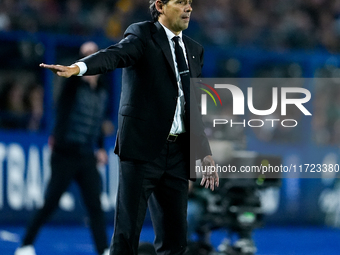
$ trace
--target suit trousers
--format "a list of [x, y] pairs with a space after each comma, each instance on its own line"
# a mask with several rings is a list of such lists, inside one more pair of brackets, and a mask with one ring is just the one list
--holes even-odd
[[187, 245], [187, 212], [189, 165], [189, 138], [186, 134], [182, 134], [176, 142], [165, 142], [162, 150], [157, 158], [151, 162], [131, 160], [121, 157], [120, 161], [119, 184], [117, 198], [114, 233], [111, 243], [110, 255], [137, 255], [140, 235], [148, 204], [155, 234], [154, 246], [158, 255], [179, 255], [184, 253]]

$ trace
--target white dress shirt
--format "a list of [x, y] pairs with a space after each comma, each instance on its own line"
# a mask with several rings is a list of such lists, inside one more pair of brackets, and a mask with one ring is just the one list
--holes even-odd
[[[184, 92], [183, 94], [181, 79], [178, 70], [175, 53], [175, 42], [171, 39], [176, 36], [176, 35], [161, 23], [160, 23], [163, 27], [166, 33], [169, 43], [172, 54], [172, 58], [173, 58], [176, 75], [176, 78], [178, 86], [178, 93], [177, 104], [175, 113], [174, 118], [170, 132], [172, 134], [178, 134], [183, 133], [185, 132], [184, 121]], [[182, 33], [181, 31], [179, 35], [177, 35], [180, 39], [179, 38], [179, 43], [183, 51], [186, 61], [187, 62], [186, 52], [184, 44], [182, 40]]]

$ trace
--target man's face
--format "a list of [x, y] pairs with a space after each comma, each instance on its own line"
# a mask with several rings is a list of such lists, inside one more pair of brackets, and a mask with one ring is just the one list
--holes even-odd
[[[166, 5], [162, 4], [161, 10], [161, 14], [159, 17], [159, 21], [168, 28], [176, 35], [187, 28], [188, 28], [190, 17], [192, 10], [191, 3], [192, 5], [192, 0], [170, 0]], [[160, 1], [156, 1], [159, 3], [160, 5]]]

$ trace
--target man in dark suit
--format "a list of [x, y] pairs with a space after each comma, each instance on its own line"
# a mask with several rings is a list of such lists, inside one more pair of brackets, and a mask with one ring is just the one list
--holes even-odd
[[[120, 156], [120, 172], [115, 221], [114, 235], [111, 244], [111, 255], [137, 255], [139, 238], [148, 202], [155, 231], [155, 247], [158, 254], [184, 254], [186, 247], [187, 227], [186, 216], [190, 162], [201, 158], [203, 165], [214, 165], [208, 141], [205, 135], [198, 109], [193, 100], [189, 104], [190, 92], [190, 77], [200, 77], [203, 63], [203, 47], [182, 33], [188, 26], [192, 9], [190, 0], [150, 0], [150, 9], [154, 21], [132, 24], [126, 31], [122, 40], [118, 43], [81, 60], [70, 66], [51, 65], [41, 64], [41, 67], [48, 68], [60, 76], [67, 77], [74, 75], [91, 75], [108, 72], [118, 68], [123, 68], [123, 80], [118, 122], [118, 130], [115, 151]], [[213, 190], [219, 181], [217, 173], [206, 173], [200, 184]], [[190, 147], [189, 140], [196, 145]], [[195, 99], [193, 92], [190, 98]]]

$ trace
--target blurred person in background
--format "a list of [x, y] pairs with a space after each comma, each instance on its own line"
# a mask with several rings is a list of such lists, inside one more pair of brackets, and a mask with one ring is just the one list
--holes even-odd
[[24, 101], [24, 87], [16, 81], [10, 81], [4, 84], [0, 103], [1, 103], [0, 122], [1, 127], [7, 129], [26, 129], [27, 122], [28, 118], [27, 112], [25, 108]]
[[44, 111], [43, 106], [43, 95], [44, 91], [42, 86], [36, 83], [35, 82], [26, 86], [15, 81], [11, 81], [4, 84], [4, 87], [0, 97], [0, 127], [6, 129], [13, 130], [40, 131]]
[[0, 112], [0, 124], [1, 128], [9, 129], [24, 130], [27, 128], [29, 117], [27, 110], [24, 103], [24, 98], [25, 90], [23, 85], [14, 80], [8, 82], [4, 84], [3, 89], [1, 96], [0, 107], [1, 111]]
[[[90, 221], [90, 227], [92, 232], [97, 254], [108, 254], [108, 243], [104, 213], [101, 207], [100, 197], [102, 188], [100, 175], [97, 169], [97, 163], [107, 164], [107, 156], [104, 146], [104, 136], [102, 132], [102, 126], [106, 111], [109, 95], [106, 83], [101, 82], [101, 76], [95, 75], [96, 76], [76, 77], [66, 80], [61, 92], [57, 103], [56, 118], [53, 134], [49, 137], [49, 144], [52, 150], [51, 161], [51, 168], [52, 172], [50, 181], [45, 196], [45, 202], [43, 207], [36, 212], [29, 224], [22, 242], [22, 246], [15, 251], [15, 255], [35, 255], [35, 250], [33, 244], [39, 231], [42, 226], [57, 208], [59, 199], [74, 179], [79, 185], [84, 202], [88, 210]], [[80, 52], [83, 57], [98, 51], [98, 46], [93, 42], [87, 42], [81, 46]]]
[[42, 86], [38, 84], [34, 83], [27, 88], [25, 99], [26, 107], [30, 115], [29, 121], [28, 121], [27, 125], [27, 129], [31, 131], [37, 131], [41, 129], [42, 127], [42, 119], [44, 112], [44, 90]]

